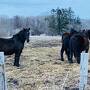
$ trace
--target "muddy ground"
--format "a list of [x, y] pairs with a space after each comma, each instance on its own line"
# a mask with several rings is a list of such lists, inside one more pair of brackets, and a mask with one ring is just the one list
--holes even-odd
[[[60, 54], [61, 42], [60, 37], [43, 37], [45, 38], [39, 37], [31, 37], [29, 44], [25, 43], [25, 46], [22, 53], [20, 60], [20, 65], [22, 65], [18, 68], [14, 66], [13, 67], [14, 55], [10, 56], [6, 56], [5, 58], [6, 60], [5, 64], [6, 70], [6, 74], [7, 80], [8, 90], [79, 90], [78, 87], [79, 89], [80, 69], [80, 65], [76, 63], [75, 58], [73, 64], [70, 64], [68, 63], [66, 55], [64, 55], [65, 60], [63, 63], [60, 59]], [[88, 83], [87, 85], [88, 89], [86, 90], [90, 90], [90, 76], [88, 73]], [[90, 64], [89, 67], [89, 71], [88, 71], [90, 74]]]

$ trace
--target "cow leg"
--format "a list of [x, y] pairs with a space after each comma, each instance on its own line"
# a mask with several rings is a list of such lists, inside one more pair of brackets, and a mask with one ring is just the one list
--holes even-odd
[[87, 53], [88, 53], [89, 47], [84, 51]]
[[68, 62], [70, 58], [69, 57], [70, 53], [69, 49], [66, 49], [65, 51], [68, 58]]
[[73, 55], [73, 51], [70, 51], [70, 53], [68, 59], [69, 63], [73, 63], [73, 59], [72, 61]]
[[63, 54], [65, 49], [64, 48], [62, 44], [61, 53], [61, 61], [64, 61]]
[[77, 63], [80, 64], [80, 50], [78, 50], [77, 49], [76, 54]]
[[69, 63], [73, 63], [72, 57], [73, 59], [73, 52], [74, 54], [73, 50], [73, 46], [71, 40], [69, 43], [69, 55], [68, 59]]
[[21, 53], [21, 50], [20, 52], [16, 52], [15, 55], [14, 66], [20, 67], [19, 66], [19, 61]]

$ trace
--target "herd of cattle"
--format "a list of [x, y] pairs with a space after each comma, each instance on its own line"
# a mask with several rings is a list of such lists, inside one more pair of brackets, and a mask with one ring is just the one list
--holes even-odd
[[[80, 53], [83, 51], [88, 52], [89, 48], [90, 32], [90, 30], [84, 30], [77, 32], [76, 30], [72, 29], [71, 30], [68, 34], [67, 32], [63, 33], [62, 37], [62, 41], [61, 56], [61, 60], [64, 61], [63, 55], [64, 51], [65, 51], [68, 58], [69, 63], [73, 63], [73, 60], [72, 59], [74, 54], [75, 59], [76, 57], [77, 63], [80, 63]], [[0, 51], [3, 51], [5, 55], [10, 55], [14, 53], [15, 55], [14, 65], [18, 67], [19, 67], [19, 59], [21, 54], [24, 47], [24, 45], [25, 41], [29, 42], [29, 36], [30, 28], [23, 28], [21, 31], [14, 35], [13, 36], [12, 38], [8, 39], [0, 38]]]
[[65, 52], [68, 58], [68, 62], [71, 63], [73, 63], [73, 55], [76, 59], [78, 64], [80, 63], [80, 54], [83, 50], [84, 51], [87, 53], [89, 49], [89, 45], [90, 35], [90, 30], [85, 30], [79, 31], [79, 32], [73, 29], [71, 29], [71, 30], [68, 34], [68, 32], [63, 33], [62, 37], [62, 41], [61, 54], [61, 60], [64, 61], [63, 54], [65, 50]]

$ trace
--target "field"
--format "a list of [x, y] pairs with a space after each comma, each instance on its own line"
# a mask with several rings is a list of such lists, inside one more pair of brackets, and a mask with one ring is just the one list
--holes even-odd
[[[64, 54], [65, 61], [63, 63], [60, 59], [60, 54], [61, 42], [61, 38], [59, 36], [55, 37], [51, 37], [45, 36], [46, 37], [40, 36], [30, 37], [30, 42], [27, 44], [26, 42], [20, 60], [20, 65], [22, 65], [18, 68], [14, 66], [13, 65], [14, 55], [5, 57], [6, 61], [5, 65], [6, 67], [6, 72], [7, 80], [8, 90], [80, 90], [78, 89], [79, 87], [80, 69], [80, 65], [76, 63], [75, 58], [73, 64], [69, 64], [67, 60], [67, 58]], [[86, 90], [90, 90], [90, 66], [89, 64], [89, 68], [88, 73], [89, 71], [88, 78], [88, 82], [87, 87], [89, 88]]]

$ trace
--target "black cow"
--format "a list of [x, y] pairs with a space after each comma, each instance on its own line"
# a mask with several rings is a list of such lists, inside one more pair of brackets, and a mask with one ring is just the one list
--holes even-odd
[[8, 39], [0, 38], [0, 51], [3, 51], [5, 55], [10, 55], [15, 54], [14, 66], [20, 67], [19, 66], [19, 59], [22, 52], [23, 47], [24, 49], [24, 44], [27, 39], [27, 42], [29, 42], [29, 32], [30, 28], [23, 28], [20, 32], [15, 35], [13, 35], [13, 37]]
[[70, 49], [69, 51], [69, 41], [71, 37], [72, 36], [77, 33], [79, 32], [75, 31], [77, 30], [71, 29], [70, 33], [67, 32], [63, 33], [62, 37], [62, 41], [61, 54], [61, 60], [64, 61], [64, 60], [63, 56], [64, 50], [69, 60]]
[[70, 53], [68, 58], [70, 59], [68, 59], [70, 63], [73, 63], [72, 56], [73, 58], [73, 54], [74, 55], [76, 59], [78, 64], [80, 63], [80, 54], [83, 50], [84, 51], [87, 53], [89, 49], [89, 41], [88, 36], [84, 33], [80, 33], [73, 35], [70, 39], [69, 43], [69, 47]]

